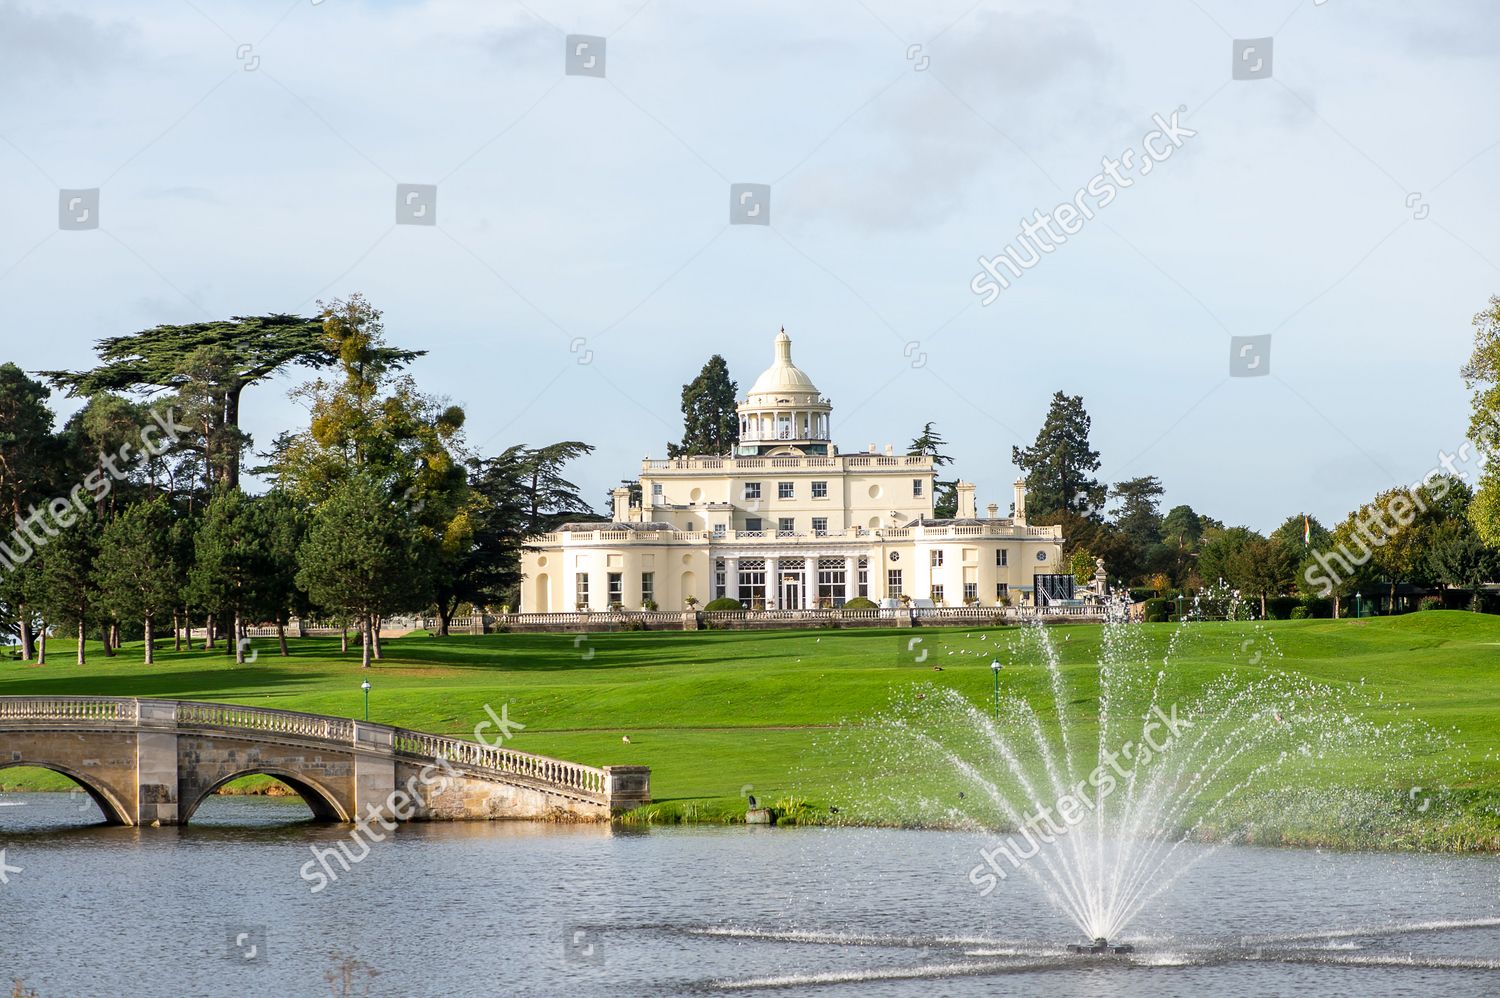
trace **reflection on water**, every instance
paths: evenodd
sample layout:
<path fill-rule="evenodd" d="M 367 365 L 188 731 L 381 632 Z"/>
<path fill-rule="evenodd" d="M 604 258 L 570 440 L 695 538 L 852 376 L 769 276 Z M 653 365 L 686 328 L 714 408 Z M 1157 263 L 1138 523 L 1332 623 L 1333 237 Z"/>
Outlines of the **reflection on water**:
<path fill-rule="evenodd" d="M 1130 959 L 1062 956 L 1077 931 L 1021 877 L 982 899 L 966 878 L 981 837 L 962 833 L 764 828 L 626 831 L 605 826 L 484 823 L 404 825 L 319 895 L 298 875 L 313 849 L 348 840 L 348 828 L 316 825 L 297 799 L 213 798 L 188 828 L 133 829 L 104 826 L 70 794 L 0 795 L 0 847 L 12 872 L 0 890 L 0 967 L 48 998 L 100 995 L 338 995 L 325 978 L 348 976 L 354 995 L 647 995 L 772 989 L 788 995 L 1131 995 L 1395 994 L 1492 995 L 1500 992 L 1500 865 L 1494 857 L 1344 854 L 1227 848 L 1194 870 L 1166 903 L 1133 923 Z"/>

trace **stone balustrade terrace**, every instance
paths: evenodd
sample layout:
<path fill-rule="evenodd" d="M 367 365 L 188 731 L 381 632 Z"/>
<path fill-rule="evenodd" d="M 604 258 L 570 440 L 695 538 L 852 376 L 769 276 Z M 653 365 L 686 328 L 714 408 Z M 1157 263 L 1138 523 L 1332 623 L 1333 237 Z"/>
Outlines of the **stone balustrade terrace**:
<path fill-rule="evenodd" d="M 1018 525 L 1010 518 L 998 518 L 970 524 L 876 528 L 856 527 L 812 533 L 792 533 L 770 530 L 737 530 L 713 531 L 664 529 L 648 530 L 575 530 L 546 533 L 530 538 L 533 544 L 611 544 L 632 543 L 679 544 L 708 542 L 740 545 L 762 543 L 774 546 L 792 537 L 815 537 L 821 541 L 856 540 L 866 543 L 894 540 L 969 538 L 1058 540 L 1062 535 L 1062 527 L 1054 525 Z"/>

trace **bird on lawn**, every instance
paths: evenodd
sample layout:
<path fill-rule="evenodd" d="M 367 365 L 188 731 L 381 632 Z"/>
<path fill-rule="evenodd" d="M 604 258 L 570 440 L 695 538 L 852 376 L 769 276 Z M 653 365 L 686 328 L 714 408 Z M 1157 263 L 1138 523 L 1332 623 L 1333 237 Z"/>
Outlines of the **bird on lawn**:
<path fill-rule="evenodd" d="M 622 742 L 627 744 L 631 744 L 631 739 L 627 734 L 622 737 Z"/>

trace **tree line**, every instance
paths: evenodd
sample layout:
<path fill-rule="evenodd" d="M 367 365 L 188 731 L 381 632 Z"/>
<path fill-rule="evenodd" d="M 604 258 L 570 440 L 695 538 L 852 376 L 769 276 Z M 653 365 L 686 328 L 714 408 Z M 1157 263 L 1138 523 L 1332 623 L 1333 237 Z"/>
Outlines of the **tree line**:
<path fill-rule="evenodd" d="M 327 303 L 316 318 L 272 315 L 150 329 L 98 343 L 99 365 L 87 371 L 44 371 L 40 381 L 12 364 L 0 365 L 0 516 L 17 524 L 8 538 L 0 531 L 0 629 L 19 640 L 23 657 L 45 662 L 47 634 L 73 633 L 80 664 L 91 634 L 111 656 L 125 634 L 142 636 L 151 663 L 156 635 L 170 623 L 177 649 L 195 625 L 205 629 L 207 646 L 245 660 L 244 632 L 250 623 L 275 623 L 282 655 L 290 617 L 326 619 L 360 632 L 363 664 L 379 655 L 378 621 L 396 613 L 434 612 L 443 634 L 459 609 L 511 601 L 519 581 L 523 539 L 569 520 L 599 519 L 563 472 L 568 462 L 593 450 L 581 441 L 512 446 L 493 456 L 473 453 L 465 442 L 463 408 L 421 392 L 406 368 L 423 352 L 388 345 L 380 312 L 360 295 Z M 259 454 L 240 424 L 246 390 L 296 366 L 317 375 L 291 393 L 310 413 L 307 426 L 281 434 Z M 168 446 L 143 452 L 131 442 L 155 421 L 175 428 Z M 84 401 L 59 430 L 49 400 L 55 388 Z M 248 471 L 272 483 L 260 496 L 242 489 L 243 463 L 252 455 L 262 462 Z"/>

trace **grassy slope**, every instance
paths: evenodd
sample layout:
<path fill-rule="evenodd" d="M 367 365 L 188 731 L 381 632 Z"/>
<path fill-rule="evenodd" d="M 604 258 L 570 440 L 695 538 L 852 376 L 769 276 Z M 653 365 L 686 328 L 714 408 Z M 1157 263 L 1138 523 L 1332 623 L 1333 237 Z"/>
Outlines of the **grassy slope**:
<path fill-rule="evenodd" d="M 526 726 L 511 746 L 588 764 L 650 764 L 657 800 L 703 798 L 701 814 L 742 812 L 740 789 L 750 783 L 764 800 L 797 793 L 823 800 L 840 800 L 860 766 L 832 735 L 840 723 L 870 718 L 906 683 L 950 685 L 977 703 L 988 703 L 991 685 L 989 656 L 1006 631 L 918 630 L 810 630 L 775 632 L 634 632 L 588 635 L 498 635 L 440 640 L 420 635 L 386 643 L 386 659 L 364 674 L 355 654 L 341 659 L 334 640 L 294 640 L 292 658 L 279 658 L 271 641 L 260 642 L 258 662 L 237 668 L 221 654 L 159 652 L 156 666 L 144 668 L 138 645 L 109 660 L 92 648 L 88 666 L 75 666 L 67 642 L 54 642 L 53 662 L 45 667 L 10 661 L 0 664 L 0 695 L 36 694 L 117 695 L 220 700 L 347 716 L 362 714 L 361 680 L 372 680 L 371 720 L 469 737 L 488 703 Z M 1207 638 L 1176 654 L 1167 681 L 1170 698 L 1185 698 L 1229 668 L 1253 672 L 1277 667 L 1334 684 L 1358 683 L 1411 706 L 1434 727 L 1453 731 L 1461 747 L 1440 764 L 1489 801 L 1500 797 L 1500 618 L 1455 612 L 1426 612 L 1397 618 L 1271 623 L 1260 633 L 1240 624 L 1197 624 Z M 1089 720 L 1100 627 L 1075 625 L 1056 631 L 1085 728 Z M 1004 674 L 1007 687 L 1038 702 L 1048 697 L 1041 669 L 1012 668 Z M 1368 759 L 1360 777 L 1368 786 L 1401 786 L 1405 777 L 1381 759 Z M 914 634 L 921 634 L 942 671 L 905 664 L 904 644 Z M 1143 626 L 1146 658 L 1159 658 L 1172 629 L 1168 624 Z M 1251 649 L 1240 648 L 1255 633 L 1269 634 L 1279 652 L 1250 667 Z M 59 786 L 51 776 L 11 769 L 0 780 L 32 786 Z"/>

